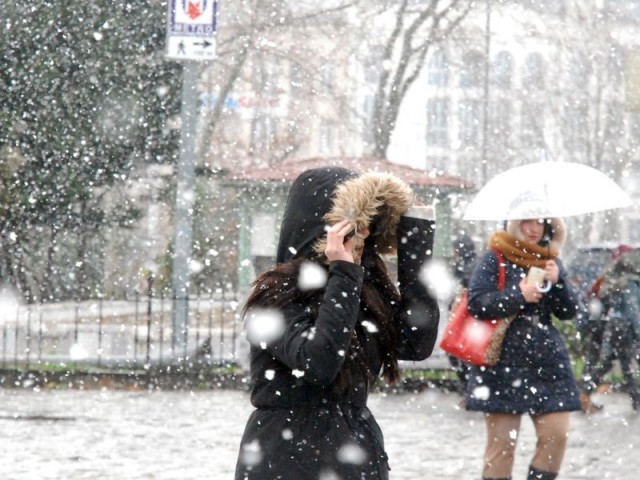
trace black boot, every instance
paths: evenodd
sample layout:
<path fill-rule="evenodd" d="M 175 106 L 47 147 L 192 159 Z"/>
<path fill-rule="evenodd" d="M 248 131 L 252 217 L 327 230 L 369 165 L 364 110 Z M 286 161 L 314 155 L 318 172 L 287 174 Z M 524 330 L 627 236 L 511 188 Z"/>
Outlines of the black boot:
<path fill-rule="evenodd" d="M 532 466 L 530 466 L 529 469 L 527 480 L 555 480 L 558 474 L 556 473 L 539 470 Z"/>
<path fill-rule="evenodd" d="M 640 392 L 634 382 L 633 386 L 629 388 L 629 392 L 632 402 L 632 406 L 633 410 L 637 411 L 640 410 Z"/>

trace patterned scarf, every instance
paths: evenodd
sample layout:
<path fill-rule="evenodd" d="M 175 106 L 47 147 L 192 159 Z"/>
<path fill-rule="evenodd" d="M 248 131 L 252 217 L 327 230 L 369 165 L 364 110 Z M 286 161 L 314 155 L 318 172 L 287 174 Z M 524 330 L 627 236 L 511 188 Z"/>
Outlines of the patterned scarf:
<path fill-rule="evenodd" d="M 544 268 L 547 261 L 558 257 L 558 251 L 555 247 L 543 246 L 518 239 L 504 230 L 493 234 L 490 238 L 488 244 L 489 248 L 500 251 L 510 262 L 526 269 L 532 266 Z"/>

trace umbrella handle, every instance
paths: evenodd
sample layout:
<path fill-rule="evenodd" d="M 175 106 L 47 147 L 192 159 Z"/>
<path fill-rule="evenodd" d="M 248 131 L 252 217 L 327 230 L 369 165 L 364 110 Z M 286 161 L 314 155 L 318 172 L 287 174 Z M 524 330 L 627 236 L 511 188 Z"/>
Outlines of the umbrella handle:
<path fill-rule="evenodd" d="M 549 280 L 545 280 L 543 284 L 539 284 L 537 285 L 537 289 L 539 292 L 544 293 L 548 292 L 552 287 L 552 285 L 550 281 Z"/>

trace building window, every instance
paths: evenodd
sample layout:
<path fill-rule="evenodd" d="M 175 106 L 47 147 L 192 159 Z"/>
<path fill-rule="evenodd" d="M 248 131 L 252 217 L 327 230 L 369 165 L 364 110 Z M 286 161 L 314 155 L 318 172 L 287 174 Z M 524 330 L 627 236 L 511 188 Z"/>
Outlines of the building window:
<path fill-rule="evenodd" d="M 588 132 L 588 109 L 585 103 L 580 102 L 569 105 L 565 108 L 564 121 L 564 138 L 567 149 L 579 154 L 584 151 L 586 136 Z"/>
<path fill-rule="evenodd" d="M 329 94 L 333 92 L 334 79 L 335 73 L 335 67 L 330 63 L 325 63 L 321 68 L 321 83 L 322 93 Z"/>
<path fill-rule="evenodd" d="M 274 263 L 274 259 L 277 250 L 276 215 L 269 213 L 258 212 L 252 214 L 251 220 L 250 251 L 254 272 L 262 272 L 268 270 Z"/>
<path fill-rule="evenodd" d="M 448 72 L 449 72 L 447 60 L 442 50 L 438 49 L 431 56 L 428 63 L 428 84 L 435 86 L 446 86 L 448 83 Z"/>
<path fill-rule="evenodd" d="M 617 141 L 624 137 L 625 131 L 625 126 L 623 118 L 623 107 L 621 103 L 616 101 L 612 101 L 607 106 L 607 116 L 605 120 L 605 141 Z"/>
<path fill-rule="evenodd" d="M 276 241 L 277 237 L 275 229 L 277 225 L 275 215 L 271 213 L 261 212 L 252 213 L 251 222 L 251 244 L 250 248 L 252 256 L 275 256 L 276 248 Z"/>
<path fill-rule="evenodd" d="M 526 8 L 545 14 L 563 15 L 565 11 L 565 6 L 563 1 L 553 0 L 524 0 L 523 4 L 524 4 Z"/>
<path fill-rule="evenodd" d="M 628 114 L 629 133 L 630 145 L 637 147 L 640 146 L 640 113 L 630 112 Z"/>
<path fill-rule="evenodd" d="M 624 79 L 623 75 L 624 69 L 624 51 L 621 46 L 615 45 L 610 48 L 607 62 L 609 67 L 606 70 L 612 80 L 617 84 L 621 83 Z"/>
<path fill-rule="evenodd" d="M 569 62 L 569 69 L 570 81 L 576 81 L 576 79 L 584 79 L 589 78 L 590 74 L 590 66 L 588 60 L 582 56 L 576 55 L 571 58 Z"/>
<path fill-rule="evenodd" d="M 426 159 L 426 170 L 429 171 L 445 172 L 450 173 L 451 168 L 450 167 L 451 162 L 449 158 L 444 156 L 428 156 Z"/>
<path fill-rule="evenodd" d="M 325 120 L 322 120 L 320 125 L 319 140 L 319 150 L 321 154 L 332 154 L 334 145 L 334 128 L 333 124 Z"/>
<path fill-rule="evenodd" d="M 380 66 L 383 62 L 384 48 L 382 45 L 375 45 L 370 48 L 369 53 L 363 61 L 365 82 L 371 85 L 377 85 L 380 77 Z"/>
<path fill-rule="evenodd" d="M 538 53 L 533 53 L 528 55 L 525 61 L 522 81 L 522 85 L 525 90 L 540 90 L 544 89 L 545 83 L 545 71 L 543 57 Z"/>
<path fill-rule="evenodd" d="M 474 51 L 464 53 L 462 60 L 462 64 L 460 76 L 460 87 L 467 88 L 480 86 L 482 84 L 482 80 L 484 76 L 483 67 L 484 62 L 482 53 Z"/>
<path fill-rule="evenodd" d="M 276 58 L 264 55 L 258 58 L 254 66 L 254 79 L 256 92 L 262 95 L 267 95 L 274 94 L 278 89 L 278 83 L 282 74 L 280 60 Z"/>
<path fill-rule="evenodd" d="M 277 122 L 274 118 L 264 114 L 259 114 L 253 118 L 252 129 L 251 146 L 255 153 L 260 151 L 269 150 L 276 136 Z"/>
<path fill-rule="evenodd" d="M 474 181 L 480 181 L 479 177 L 484 175 L 483 171 L 484 169 L 483 162 L 479 158 L 471 156 L 459 156 L 455 162 L 457 166 L 456 171 L 457 174 Z"/>
<path fill-rule="evenodd" d="M 427 103 L 427 144 L 437 146 L 446 146 L 448 143 L 448 101 L 445 99 L 430 99 Z"/>
<path fill-rule="evenodd" d="M 508 99 L 497 99 L 490 103 L 489 122 L 490 131 L 492 132 L 491 139 L 492 143 L 496 145 L 505 147 L 509 145 L 510 141 L 511 128 L 511 103 Z"/>
<path fill-rule="evenodd" d="M 543 122 L 545 111 L 544 104 L 534 102 L 524 103 L 522 107 L 521 118 L 521 138 L 523 146 L 529 148 L 540 148 L 544 147 L 544 126 Z"/>
<path fill-rule="evenodd" d="M 364 123 L 363 121 L 364 128 L 363 135 L 363 139 L 366 144 L 370 144 L 374 141 L 372 128 L 373 120 L 374 98 L 373 94 L 368 94 L 363 97 L 362 104 L 363 115 Z"/>
<path fill-rule="evenodd" d="M 490 77 L 492 85 L 504 89 L 509 89 L 511 86 L 513 71 L 513 59 L 511 53 L 504 51 L 498 53 L 491 66 Z"/>
<path fill-rule="evenodd" d="M 629 243 L 636 244 L 640 243 L 640 219 L 631 217 L 626 219 L 628 225 Z"/>
<path fill-rule="evenodd" d="M 482 114 L 479 100 L 462 100 L 459 105 L 459 117 L 460 121 L 459 130 L 459 140 L 463 146 L 477 146 L 480 142 L 480 132 L 482 121 Z"/>
<path fill-rule="evenodd" d="M 628 0 L 624 1 L 616 0 L 604 0 L 604 10 L 617 16 L 621 17 L 628 16 L 632 16 L 636 18 L 640 17 L 640 0 Z"/>
<path fill-rule="evenodd" d="M 290 89 L 292 96 L 298 96 L 301 90 L 304 83 L 304 75 L 303 68 L 300 64 L 296 62 L 292 62 L 290 65 L 289 78 L 289 83 Z"/>

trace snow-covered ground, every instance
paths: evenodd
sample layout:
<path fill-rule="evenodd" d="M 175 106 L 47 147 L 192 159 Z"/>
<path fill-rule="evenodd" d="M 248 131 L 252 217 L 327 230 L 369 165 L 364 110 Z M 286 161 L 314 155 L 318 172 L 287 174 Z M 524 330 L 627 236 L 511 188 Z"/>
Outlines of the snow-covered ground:
<path fill-rule="evenodd" d="M 58 390 L 50 391 L 0 390 L 0 425 L 1 447 L 0 478 L 9 480 L 44 479 L 231 479 L 241 434 L 251 408 L 247 392 L 227 390 L 192 392 L 147 392 Z M 454 394 L 430 390 L 419 394 L 373 395 L 369 403 L 384 431 L 392 469 L 391 480 L 417 480 L 435 478 L 446 480 L 476 480 L 479 476 L 484 438 L 482 416 L 461 410 L 457 406 L 459 398 Z M 561 478 L 568 480 L 637 480 L 640 470 L 640 415 L 632 411 L 628 397 L 615 392 L 599 398 L 606 406 L 603 413 L 590 417 L 577 412 L 573 416 L 573 427 Z M 516 461 L 514 479 L 525 479 L 525 469 L 534 446 L 534 435 L 530 422 L 525 420 Z"/>

